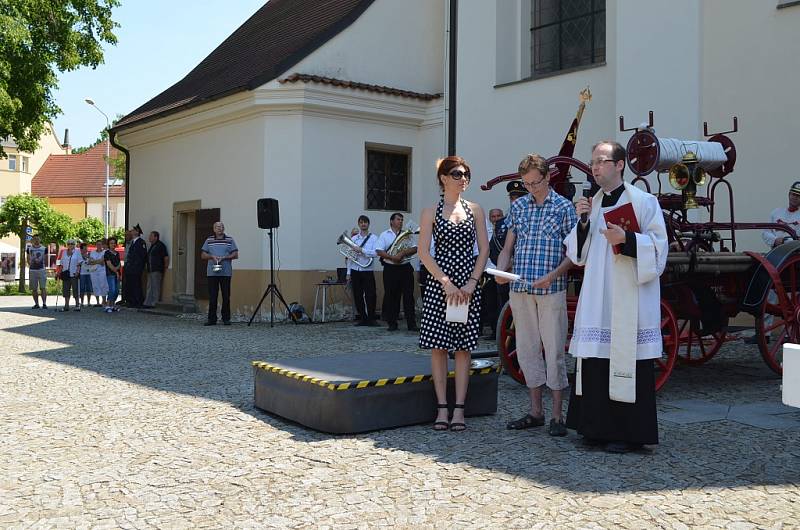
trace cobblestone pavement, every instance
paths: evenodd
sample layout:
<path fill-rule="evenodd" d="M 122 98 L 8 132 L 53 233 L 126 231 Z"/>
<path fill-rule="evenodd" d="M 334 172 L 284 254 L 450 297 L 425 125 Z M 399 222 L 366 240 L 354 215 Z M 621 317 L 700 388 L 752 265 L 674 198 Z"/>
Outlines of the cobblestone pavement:
<path fill-rule="evenodd" d="M 416 339 L 408 332 L 393 333 L 346 324 L 203 327 L 193 320 L 129 312 L 107 315 L 96 309 L 67 313 L 31 311 L 28 298 L 2 297 L 0 307 L 0 528 L 67 528 L 312 527 L 316 528 L 409 527 L 522 528 L 791 528 L 800 523 L 800 429 L 758 428 L 728 418 L 684 423 L 661 420 L 661 444 L 650 454 L 611 455 L 582 448 L 574 434 L 554 440 L 543 430 L 505 431 L 505 422 L 525 412 L 526 390 L 505 376 L 500 377 L 500 408 L 495 416 L 471 418 L 466 433 L 436 433 L 426 424 L 354 436 L 331 436 L 311 431 L 253 409 L 251 360 L 328 355 L 342 351 L 416 350 Z M 780 402 L 779 379 L 768 371 L 753 346 L 731 344 L 705 366 L 677 370 L 659 397 L 659 408 L 664 415 L 694 400 L 729 406 Z M 796 412 L 782 414 L 790 423 L 799 420 Z"/>

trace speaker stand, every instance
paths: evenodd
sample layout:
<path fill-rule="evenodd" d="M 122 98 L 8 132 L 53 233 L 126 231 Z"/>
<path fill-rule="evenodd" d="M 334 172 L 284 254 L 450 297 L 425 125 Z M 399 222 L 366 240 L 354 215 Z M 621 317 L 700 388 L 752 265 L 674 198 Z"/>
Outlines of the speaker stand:
<path fill-rule="evenodd" d="M 269 294 L 270 298 L 270 327 L 274 327 L 274 319 L 275 297 L 277 297 L 286 310 L 288 316 L 296 324 L 298 323 L 289 309 L 288 305 L 274 281 L 273 248 L 273 228 L 269 228 L 268 236 L 269 238 L 270 262 L 270 282 L 252 315 L 247 325 L 250 326 L 264 301 Z"/>

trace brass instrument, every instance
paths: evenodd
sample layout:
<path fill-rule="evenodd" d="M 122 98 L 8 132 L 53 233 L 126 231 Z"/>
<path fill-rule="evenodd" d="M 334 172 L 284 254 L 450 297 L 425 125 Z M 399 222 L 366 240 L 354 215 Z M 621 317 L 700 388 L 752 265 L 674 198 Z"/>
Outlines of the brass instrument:
<path fill-rule="evenodd" d="M 414 246 L 412 235 L 419 233 L 419 228 L 414 229 L 408 228 L 409 229 L 401 230 L 400 232 L 390 246 L 385 252 L 391 256 L 395 256 L 402 251 Z M 399 264 L 401 265 L 409 263 L 413 260 L 413 255 L 405 257 Z"/>
<path fill-rule="evenodd" d="M 361 247 L 352 241 L 345 230 L 338 238 L 336 242 L 338 246 L 338 251 L 344 256 L 349 259 L 362 268 L 368 268 L 372 263 L 374 258 L 364 255 L 361 250 Z"/>

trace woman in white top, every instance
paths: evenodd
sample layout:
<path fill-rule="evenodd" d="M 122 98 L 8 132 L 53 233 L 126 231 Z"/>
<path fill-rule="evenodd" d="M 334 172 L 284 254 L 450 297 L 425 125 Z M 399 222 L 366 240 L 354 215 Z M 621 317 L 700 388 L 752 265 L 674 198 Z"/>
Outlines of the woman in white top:
<path fill-rule="evenodd" d="M 98 301 L 98 306 L 101 305 L 102 300 L 108 293 L 108 284 L 106 280 L 106 272 L 104 264 L 105 244 L 105 240 L 101 239 L 95 243 L 95 249 L 89 253 L 89 260 L 88 260 L 93 292 Z"/>

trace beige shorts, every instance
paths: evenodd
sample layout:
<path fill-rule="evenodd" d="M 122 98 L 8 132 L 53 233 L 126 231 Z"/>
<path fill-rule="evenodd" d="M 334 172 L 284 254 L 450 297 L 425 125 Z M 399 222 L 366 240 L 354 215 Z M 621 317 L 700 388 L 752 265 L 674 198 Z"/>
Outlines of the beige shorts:
<path fill-rule="evenodd" d="M 566 290 L 546 295 L 531 295 L 526 293 L 510 292 L 510 301 L 516 333 L 516 342 L 517 358 L 529 388 L 537 388 L 545 383 L 552 390 L 562 390 L 568 386 L 565 359 L 565 347 L 568 322 L 567 317 Z M 541 353 L 544 346 L 544 357 Z"/>
<path fill-rule="evenodd" d="M 29 270 L 29 278 L 30 288 L 35 292 L 46 292 L 47 282 L 47 273 L 46 269 L 36 269 L 34 270 Z"/>

